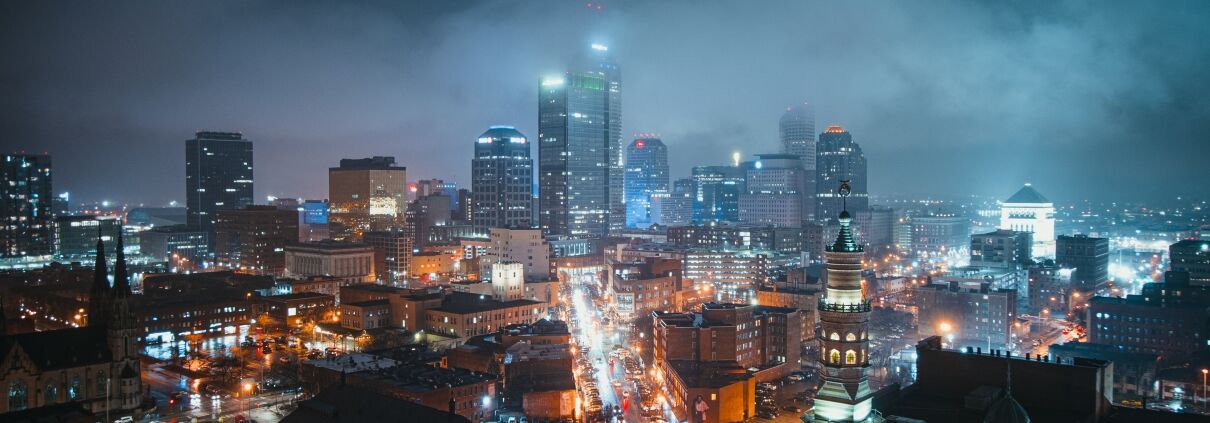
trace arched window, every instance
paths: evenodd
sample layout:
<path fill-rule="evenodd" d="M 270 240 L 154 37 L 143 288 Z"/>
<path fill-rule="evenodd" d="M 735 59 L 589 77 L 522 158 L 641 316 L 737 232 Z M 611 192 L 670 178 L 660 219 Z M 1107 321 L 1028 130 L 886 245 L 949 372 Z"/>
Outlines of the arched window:
<path fill-rule="evenodd" d="M 867 332 L 863 330 L 861 333 L 861 339 L 868 339 L 867 336 Z"/>
<path fill-rule="evenodd" d="M 105 372 L 101 370 L 97 372 L 95 382 L 96 387 L 94 395 L 104 395 L 106 392 L 106 388 L 107 382 Z"/>
<path fill-rule="evenodd" d="M 834 364 L 838 364 L 840 361 L 840 353 L 838 350 L 834 349 L 830 351 L 830 362 Z"/>
<path fill-rule="evenodd" d="M 840 340 L 839 334 L 836 332 L 834 332 L 830 335 L 830 339 L 833 340 Z"/>
<path fill-rule="evenodd" d="M 82 388 L 81 381 L 79 376 L 72 376 L 68 389 L 68 398 L 73 401 L 81 398 L 82 392 Z"/>
<path fill-rule="evenodd" d="M 44 405 L 51 405 L 57 403 L 57 396 L 58 390 L 56 385 L 52 382 L 46 386 L 44 393 Z"/>
<path fill-rule="evenodd" d="M 27 402 L 27 387 L 21 379 L 10 382 L 8 389 L 8 411 L 17 411 L 26 409 L 28 405 Z"/>
<path fill-rule="evenodd" d="M 852 333 L 848 333 L 846 336 L 846 341 L 854 341 L 857 339 L 856 335 Z"/>
<path fill-rule="evenodd" d="M 848 350 L 845 354 L 845 364 L 857 364 L 857 353 L 853 350 Z"/>
<path fill-rule="evenodd" d="M 864 363 L 866 362 L 866 351 L 867 350 L 863 349 L 861 351 L 861 362 Z"/>

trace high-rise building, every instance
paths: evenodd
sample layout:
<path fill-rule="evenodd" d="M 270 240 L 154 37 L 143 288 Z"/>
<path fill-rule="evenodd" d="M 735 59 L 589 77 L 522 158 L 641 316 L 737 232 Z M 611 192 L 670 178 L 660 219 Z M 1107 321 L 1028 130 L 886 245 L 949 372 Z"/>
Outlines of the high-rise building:
<path fill-rule="evenodd" d="M 551 272 L 550 263 L 550 247 L 539 229 L 530 229 L 491 228 L 490 233 L 491 256 L 488 261 L 492 263 L 506 262 L 519 263 L 523 268 L 522 277 L 530 279 L 544 280 L 550 277 Z"/>
<path fill-rule="evenodd" d="M 1038 192 L 1027 183 L 1011 197 L 1000 204 L 1000 224 L 998 228 L 1033 233 L 1033 246 L 1031 256 L 1053 258 L 1055 253 L 1055 210 L 1052 202 Z"/>
<path fill-rule="evenodd" d="M 363 234 L 363 241 L 375 249 L 376 259 L 375 268 L 378 272 L 378 280 L 385 284 L 393 286 L 401 286 L 408 278 L 413 239 L 406 229 L 390 229 L 382 231 L 371 231 Z"/>
<path fill-rule="evenodd" d="M 1182 240 L 1169 246 L 1170 265 L 1172 270 L 1188 272 L 1193 285 L 1210 286 L 1210 241 L 1202 240 Z"/>
<path fill-rule="evenodd" d="M 867 172 L 866 160 L 859 144 L 854 142 L 850 133 L 838 125 L 831 125 L 820 135 L 816 146 L 815 179 L 816 186 L 815 193 L 816 199 L 814 215 L 816 219 L 827 220 L 838 214 L 842 207 L 841 199 L 833 189 L 842 181 L 848 180 L 853 192 L 848 199 L 847 209 L 852 213 L 863 213 L 868 207 Z"/>
<path fill-rule="evenodd" d="M 562 75 L 545 77 L 541 80 L 539 90 L 539 144 L 540 226 L 547 234 L 583 237 L 603 237 L 612 229 L 623 229 L 625 222 L 625 208 L 623 200 L 623 181 L 621 125 L 621 90 L 620 67 L 608 57 L 606 46 L 594 45 L 591 56 Z"/>
<path fill-rule="evenodd" d="M 533 161 L 530 155 L 530 146 L 525 136 L 511 126 L 493 126 L 479 136 L 475 145 L 472 163 L 472 223 L 477 232 L 486 233 L 490 228 L 503 227 L 531 228 L 531 210 L 533 183 Z"/>
<path fill-rule="evenodd" d="M 299 206 L 300 214 L 300 242 L 320 241 L 329 238 L 329 206 L 327 201 L 323 200 L 307 200 Z"/>
<path fill-rule="evenodd" d="M 282 210 L 274 206 L 262 206 L 252 205 L 238 210 L 222 210 L 216 215 L 215 230 L 215 254 L 218 261 L 232 267 L 255 273 L 281 273 L 285 267 L 285 246 L 298 242 L 299 231 L 298 226 L 299 219 L 297 210 Z"/>
<path fill-rule="evenodd" d="M 1087 314 L 1089 343 L 1116 345 L 1122 351 L 1155 354 L 1177 358 L 1210 350 L 1210 287 L 1190 285 L 1188 272 L 1170 271 L 1165 273 L 1164 282 L 1145 283 L 1140 295 L 1129 295 L 1125 298 L 1095 296 L 1090 300 Z"/>
<path fill-rule="evenodd" d="M 395 164 L 395 158 L 390 156 L 376 156 L 362 159 L 341 159 L 339 167 L 329 168 L 329 233 L 331 238 L 337 240 L 360 240 L 363 233 L 370 230 L 380 230 L 401 225 L 406 209 L 407 184 L 406 179 L 406 168 Z"/>
<path fill-rule="evenodd" d="M 99 237 L 104 241 L 114 241 L 122 230 L 122 220 L 116 216 L 105 216 L 87 215 L 69 216 L 59 216 L 54 219 L 54 242 L 55 258 L 65 262 L 77 261 L 86 262 L 87 258 L 97 254 L 94 243 Z M 111 249 L 105 253 L 112 255 L 117 254 L 114 250 L 116 244 L 111 242 L 107 246 Z"/>
<path fill-rule="evenodd" d="M 253 203 L 253 144 L 240 133 L 199 131 L 193 139 L 186 140 L 186 200 L 188 225 L 192 228 L 203 230 L 213 239 L 218 210 L 240 209 Z"/>
<path fill-rule="evenodd" d="M 407 226 L 414 236 L 413 243 L 413 248 L 420 249 L 427 245 L 444 242 L 438 234 L 440 230 L 435 228 L 452 226 L 451 221 L 452 214 L 450 210 L 451 198 L 443 193 L 437 193 L 419 197 L 408 205 L 406 214 Z"/>
<path fill-rule="evenodd" d="M 1007 230 L 997 230 L 989 233 L 972 235 L 970 243 L 970 265 L 977 267 L 1010 268 L 1020 267 L 1028 264 L 1031 260 L 1030 254 L 1032 243 L 1032 233 Z"/>
<path fill-rule="evenodd" d="M 850 225 L 852 220 L 848 211 L 842 209 L 838 214 L 840 230 L 836 239 L 826 250 L 826 265 L 827 295 L 820 302 L 817 311 L 820 320 L 819 353 L 822 380 L 816 398 L 815 409 L 816 417 L 829 421 L 852 422 L 864 421 L 872 412 L 872 393 L 867 380 L 866 369 L 869 365 L 869 336 L 868 329 L 871 306 L 870 300 L 865 297 L 864 282 L 861 275 L 864 250 L 855 240 Z M 837 193 L 841 200 L 850 194 L 849 187 L 843 183 Z"/>
<path fill-rule="evenodd" d="M 951 252 L 959 252 L 970 244 L 970 220 L 966 217 L 953 212 L 943 211 L 935 211 L 919 216 L 912 217 L 912 231 L 911 250 L 918 256 L 927 256 L 944 255 Z"/>
<path fill-rule="evenodd" d="M 4 183 L 0 185 L 0 215 L 5 216 L 0 224 L 0 258 L 16 258 L 48 256 L 52 253 L 52 173 L 51 159 L 49 155 L 3 154 L 3 161 L 0 165 L 0 176 Z"/>
<path fill-rule="evenodd" d="M 808 180 L 804 194 L 810 200 L 810 204 L 803 212 L 809 220 L 814 214 L 814 196 L 816 188 L 814 181 L 816 173 L 816 161 L 817 157 L 814 108 L 810 103 L 804 103 L 787 108 L 779 121 L 779 136 L 781 144 L 781 153 L 799 156 L 801 164 L 806 173 Z"/>
<path fill-rule="evenodd" d="M 895 210 L 888 207 L 877 205 L 872 205 L 864 212 L 854 214 L 854 225 L 859 232 L 859 242 L 871 249 L 879 249 L 894 245 Z"/>
<path fill-rule="evenodd" d="M 739 222 L 739 197 L 745 190 L 745 182 L 746 178 L 744 169 L 737 166 L 697 166 L 692 169 L 693 191 L 693 223 L 722 222 Z"/>
<path fill-rule="evenodd" d="M 667 159 L 667 149 L 660 139 L 653 136 L 640 136 L 629 145 L 626 152 L 625 171 L 626 226 L 645 228 L 652 224 L 651 198 L 653 194 L 669 191 L 669 171 Z"/>
<path fill-rule="evenodd" d="M 686 225 L 692 223 L 693 203 L 693 180 L 688 178 L 684 178 L 674 181 L 671 192 L 654 192 L 651 197 L 651 223 L 666 226 Z"/>
<path fill-rule="evenodd" d="M 1056 241 L 1056 250 L 1055 261 L 1058 265 L 1068 268 L 1074 268 L 1071 278 L 1071 282 L 1074 288 L 1084 291 L 1091 291 L 1109 281 L 1109 242 L 1108 238 L 1089 237 L 1085 235 L 1076 235 L 1072 236 L 1059 236 Z"/>
<path fill-rule="evenodd" d="M 742 223 L 783 227 L 801 227 L 803 221 L 807 216 L 803 214 L 804 207 L 811 203 L 804 198 L 808 179 L 798 156 L 783 154 L 759 154 L 757 160 L 746 167 L 745 192 L 740 195 L 739 208 L 739 219 Z"/>

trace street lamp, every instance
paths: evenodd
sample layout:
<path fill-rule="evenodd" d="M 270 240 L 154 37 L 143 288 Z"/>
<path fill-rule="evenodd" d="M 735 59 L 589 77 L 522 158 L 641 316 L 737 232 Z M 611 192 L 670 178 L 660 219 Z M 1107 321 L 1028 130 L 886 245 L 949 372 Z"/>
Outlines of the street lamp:
<path fill-rule="evenodd" d="M 1209 372 L 1210 374 L 1210 369 L 1202 368 L 1201 372 L 1203 376 L 1203 408 L 1206 408 L 1207 404 L 1207 376 Z"/>

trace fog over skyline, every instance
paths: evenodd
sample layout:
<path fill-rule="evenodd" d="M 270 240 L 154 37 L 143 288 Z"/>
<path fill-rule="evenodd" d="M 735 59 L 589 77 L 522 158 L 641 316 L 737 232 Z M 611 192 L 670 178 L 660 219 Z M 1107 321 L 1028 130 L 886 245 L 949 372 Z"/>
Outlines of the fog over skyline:
<path fill-rule="evenodd" d="M 269 195 L 325 199 L 328 169 L 341 159 L 388 155 L 407 168 L 409 180 L 440 177 L 467 189 L 474 139 L 491 125 L 513 125 L 533 141 L 537 138 L 537 93 L 541 76 L 560 72 L 593 43 L 606 44 L 622 69 L 623 133 L 657 132 L 667 146 L 673 178 L 687 177 L 693 165 L 728 164 L 734 150 L 747 155 L 778 151 L 777 121 L 787 106 L 805 101 L 815 104 L 818 131 L 833 123 L 847 128 L 868 156 L 871 195 L 985 195 L 1005 198 L 1027 181 L 1056 203 L 1082 200 L 1151 201 L 1210 196 L 1203 172 L 1210 148 L 1210 3 L 1057 1 L 995 2 L 666 2 L 608 1 L 600 3 L 549 1 L 485 2 L 49 2 L 13 1 L 0 4 L 0 142 L 4 151 L 50 152 L 54 163 L 55 192 L 71 191 L 74 201 L 114 200 L 153 205 L 184 200 L 184 142 L 197 130 L 239 131 L 254 142 L 256 200 Z"/>

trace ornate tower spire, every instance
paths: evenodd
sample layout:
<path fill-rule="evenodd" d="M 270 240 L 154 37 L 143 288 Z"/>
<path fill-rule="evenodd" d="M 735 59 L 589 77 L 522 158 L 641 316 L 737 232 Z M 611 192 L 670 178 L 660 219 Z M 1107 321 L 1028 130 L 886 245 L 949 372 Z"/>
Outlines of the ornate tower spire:
<path fill-rule="evenodd" d="M 94 268 L 94 280 L 91 286 L 88 309 L 88 324 L 93 325 L 106 323 L 109 310 L 109 299 L 111 291 L 110 285 L 108 279 L 108 271 L 101 229 L 98 227 L 98 235 L 96 247 L 96 258 Z"/>
<path fill-rule="evenodd" d="M 129 297 L 131 293 L 124 251 L 124 246 L 123 237 L 119 226 L 116 248 L 116 253 L 114 277 L 113 294 L 115 298 L 122 297 L 120 298 Z"/>
<path fill-rule="evenodd" d="M 815 421 L 840 422 L 865 422 L 871 415 L 872 396 L 865 371 L 869 361 L 868 325 L 871 303 L 864 297 L 862 275 L 864 250 L 854 239 L 851 228 L 852 218 L 847 210 L 847 197 L 850 192 L 848 181 L 842 181 L 837 191 L 842 200 L 842 210 L 838 216 L 840 227 L 835 242 L 826 248 L 826 297 L 820 299 L 818 307 L 820 326 L 818 337 L 820 367 L 824 370 L 821 376 L 822 382 L 816 398 Z"/>

